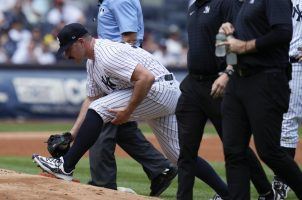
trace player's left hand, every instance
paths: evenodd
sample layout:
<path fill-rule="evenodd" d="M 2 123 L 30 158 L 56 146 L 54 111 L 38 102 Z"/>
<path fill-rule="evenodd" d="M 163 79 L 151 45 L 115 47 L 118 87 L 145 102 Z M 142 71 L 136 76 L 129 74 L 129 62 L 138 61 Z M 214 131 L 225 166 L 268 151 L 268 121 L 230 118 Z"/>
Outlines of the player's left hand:
<path fill-rule="evenodd" d="M 125 123 L 130 119 L 131 113 L 132 112 L 130 112 L 125 108 L 118 108 L 116 109 L 109 109 L 109 113 L 110 112 L 115 114 L 115 118 L 111 121 L 112 124 L 119 125 Z"/>
<path fill-rule="evenodd" d="M 229 79 L 228 75 L 224 73 L 221 74 L 223 75 L 221 75 L 216 79 L 212 85 L 211 94 L 212 97 L 213 95 L 213 98 L 217 98 L 223 96 L 224 90 L 226 86 Z"/>

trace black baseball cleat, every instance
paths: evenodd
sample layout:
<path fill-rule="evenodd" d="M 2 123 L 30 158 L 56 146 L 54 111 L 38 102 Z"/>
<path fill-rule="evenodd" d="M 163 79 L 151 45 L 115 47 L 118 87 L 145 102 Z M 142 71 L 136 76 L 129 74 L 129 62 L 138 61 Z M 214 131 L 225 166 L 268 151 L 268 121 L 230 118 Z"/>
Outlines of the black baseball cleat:
<path fill-rule="evenodd" d="M 272 188 L 274 192 L 275 195 L 274 200 L 285 200 L 287 197 L 288 191 L 290 190 L 289 186 L 284 183 L 279 179 L 275 176 L 272 183 Z"/>
<path fill-rule="evenodd" d="M 56 177 L 67 181 L 72 181 L 73 177 L 73 171 L 69 172 L 70 173 L 65 172 L 63 164 L 64 164 L 64 162 L 63 157 L 58 158 L 46 157 L 40 156 L 36 154 L 33 154 L 32 157 L 33 161 L 44 171 L 48 173 L 52 174 Z"/>
<path fill-rule="evenodd" d="M 170 185 L 173 179 L 176 177 L 177 173 L 177 167 L 173 166 L 167 168 L 159 175 L 151 181 L 151 183 L 150 190 L 151 188 L 150 196 L 158 196 L 167 189 Z"/>

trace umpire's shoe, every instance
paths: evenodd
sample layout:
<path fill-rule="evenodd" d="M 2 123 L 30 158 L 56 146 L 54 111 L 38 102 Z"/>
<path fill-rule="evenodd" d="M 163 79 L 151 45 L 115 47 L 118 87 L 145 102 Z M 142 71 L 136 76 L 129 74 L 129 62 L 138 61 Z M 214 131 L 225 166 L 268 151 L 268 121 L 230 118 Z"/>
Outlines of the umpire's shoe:
<path fill-rule="evenodd" d="M 64 164 L 64 162 L 63 157 L 57 158 L 45 157 L 35 154 L 32 155 L 33 162 L 35 162 L 42 170 L 54 175 L 55 176 L 58 178 L 68 181 L 72 181 L 73 177 L 73 171 L 69 172 L 70 173 L 65 172 L 63 164 Z"/>
<path fill-rule="evenodd" d="M 171 167 L 167 168 L 159 175 L 151 181 L 151 185 L 150 190 L 151 188 L 150 196 L 158 196 L 167 189 L 170 185 L 173 179 L 176 177 L 177 173 L 177 167 L 173 166 L 169 166 Z"/>

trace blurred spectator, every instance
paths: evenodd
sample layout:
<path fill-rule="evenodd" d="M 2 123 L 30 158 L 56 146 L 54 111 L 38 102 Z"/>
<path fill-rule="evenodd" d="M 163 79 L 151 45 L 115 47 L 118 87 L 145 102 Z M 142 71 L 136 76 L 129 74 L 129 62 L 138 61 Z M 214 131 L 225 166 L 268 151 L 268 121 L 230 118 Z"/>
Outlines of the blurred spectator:
<path fill-rule="evenodd" d="M 55 63 L 56 59 L 52 52 L 50 52 L 50 45 L 53 41 L 53 37 L 52 37 L 49 35 L 48 35 L 43 38 L 42 38 L 40 30 L 37 28 L 32 31 L 32 39 L 30 44 L 31 54 L 31 59 L 32 63 L 38 63 L 42 65 Z"/>
<path fill-rule="evenodd" d="M 5 22 L 1 28 L 2 29 L 6 30 L 11 28 L 11 26 L 14 22 L 18 21 L 23 24 L 26 28 L 29 28 L 30 26 L 26 17 L 22 10 L 22 2 L 23 1 L 19 0 L 14 4 L 13 8 L 4 12 Z"/>
<path fill-rule="evenodd" d="M 156 58 L 158 60 L 165 66 L 170 66 L 171 61 L 167 53 L 167 48 L 165 42 L 165 41 L 166 40 L 162 39 L 157 46 L 158 47 L 153 53 L 153 54 Z"/>
<path fill-rule="evenodd" d="M 5 39 L 1 34 L 0 39 L 0 63 L 6 63 L 8 62 L 8 58 L 7 53 L 3 46 L 5 45 L 3 45 L 5 41 L 4 39 Z"/>
<path fill-rule="evenodd" d="M 56 56 L 58 45 L 56 38 L 58 31 L 66 24 L 74 22 L 85 24 L 93 34 L 96 29 L 96 24 L 92 19 L 96 17 L 98 10 L 95 0 L 9 0 L 0 0 L 0 64 L 4 63 L 23 64 L 28 63 L 51 64 L 60 61 Z M 173 11 L 172 6 L 168 8 L 167 13 L 163 13 L 155 18 L 158 20 L 152 22 L 147 20 L 146 24 L 153 25 L 148 33 L 147 27 L 143 45 L 143 48 L 151 53 L 166 66 L 172 66 L 181 67 L 186 66 L 186 60 L 187 48 L 183 39 L 182 40 L 183 33 L 177 25 L 170 25 L 171 21 L 167 20 L 162 17 L 169 16 L 169 11 Z M 163 1 L 163 8 L 169 5 L 168 1 Z M 149 10 L 154 14 L 154 9 L 158 10 L 158 7 L 154 8 L 151 6 Z M 165 39 L 166 30 L 168 30 L 168 37 Z M 182 11 L 186 13 L 186 8 Z M 178 23 L 176 19 L 174 23 Z"/>
<path fill-rule="evenodd" d="M 0 0 L 0 6 L 1 4 L 0 9 L 0 11 L 4 12 L 12 9 L 15 5 L 17 0 Z"/>
<path fill-rule="evenodd" d="M 51 45 L 53 41 L 47 36 L 45 36 L 43 42 L 38 46 L 34 49 L 34 56 L 37 62 L 38 63 L 42 65 L 51 64 L 55 63 L 56 61 L 56 59 L 54 55 L 50 50 L 50 45 Z"/>
<path fill-rule="evenodd" d="M 16 44 L 16 51 L 13 53 L 12 58 L 12 63 L 16 64 L 20 64 L 27 63 L 30 61 L 29 52 L 30 54 L 30 44 L 32 36 L 31 32 L 25 28 L 22 22 L 18 19 L 16 19 L 12 24 L 11 28 L 8 33 L 9 38 L 13 41 L 12 42 Z"/>
<path fill-rule="evenodd" d="M 86 22 L 83 12 L 78 8 L 71 4 L 67 4 L 66 5 L 65 0 L 54 0 L 54 8 L 52 8 L 48 14 L 47 18 L 47 22 L 48 22 L 53 25 L 59 24 L 62 20 L 65 24 L 68 24 L 76 22 L 83 24 Z"/>
<path fill-rule="evenodd" d="M 2 25 L 3 25 L 5 20 L 4 15 L 2 11 L 0 11 L 0 27 L 2 27 Z"/>
<path fill-rule="evenodd" d="M 169 65 L 177 66 L 179 63 L 179 59 L 182 55 L 183 52 L 181 51 L 183 50 L 182 43 L 180 39 L 180 31 L 176 24 L 175 26 L 174 24 L 169 26 L 169 34 L 167 39 L 165 43 L 167 49 L 167 53 L 166 58 L 169 59 Z"/>
<path fill-rule="evenodd" d="M 183 42 L 182 45 L 181 55 L 180 56 L 178 60 L 178 67 L 182 67 L 183 68 L 187 67 L 187 57 L 188 47 L 187 43 Z"/>
<path fill-rule="evenodd" d="M 3 32 L 1 35 L 1 46 L 3 49 L 2 53 L 5 54 L 6 54 L 7 60 L 7 62 L 10 62 L 10 59 L 14 53 L 17 47 L 16 42 L 15 42 L 9 37 L 7 32 Z"/>
<path fill-rule="evenodd" d="M 168 53 L 173 55 L 175 56 L 179 56 L 181 53 L 182 47 L 180 39 L 180 31 L 176 24 L 175 26 L 174 24 L 169 26 L 169 33 L 168 37 L 166 41 L 167 51 Z"/>
<path fill-rule="evenodd" d="M 50 4 L 48 0 L 23 0 L 22 5 L 22 10 L 30 24 L 35 25 L 41 22 L 43 18 L 49 10 L 49 4 Z"/>
<path fill-rule="evenodd" d="M 52 54 L 56 54 L 57 51 L 59 47 L 59 45 L 56 38 L 56 35 L 52 34 L 46 34 L 43 39 L 43 41 L 45 44 L 46 45 L 47 45 L 49 52 L 54 53 Z"/>
<path fill-rule="evenodd" d="M 150 53 L 154 53 L 158 48 L 158 46 L 156 42 L 155 41 L 153 34 L 149 32 L 145 32 L 143 44 L 143 49 L 144 49 Z"/>

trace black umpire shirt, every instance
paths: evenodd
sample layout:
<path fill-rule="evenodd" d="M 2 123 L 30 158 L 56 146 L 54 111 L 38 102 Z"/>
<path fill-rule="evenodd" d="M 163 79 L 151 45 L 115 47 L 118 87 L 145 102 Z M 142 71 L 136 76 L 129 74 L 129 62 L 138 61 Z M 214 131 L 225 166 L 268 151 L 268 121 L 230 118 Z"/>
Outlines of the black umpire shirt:
<path fill-rule="evenodd" d="M 191 5 L 189 9 L 187 18 L 188 20 L 187 25 L 188 23 L 188 39 L 189 47 L 187 59 L 188 59 L 188 69 L 191 74 L 212 75 L 216 74 L 226 68 L 225 59 L 217 58 L 215 55 L 215 37 L 222 23 L 232 20 L 232 0 L 202 0 L 200 1 L 196 1 Z"/>
<path fill-rule="evenodd" d="M 238 63 L 239 67 L 255 68 L 256 67 L 286 67 L 288 63 L 289 42 L 278 42 L 278 37 L 278 35 L 274 44 L 269 46 L 264 49 L 257 49 L 257 39 L 269 34 L 273 27 L 277 25 L 282 25 L 288 27 L 289 31 L 292 31 L 291 10 L 291 4 L 290 0 L 245 0 L 237 16 L 235 24 L 236 38 L 246 41 L 256 39 L 256 44 L 257 52 L 255 53 L 243 54 L 238 56 Z M 280 35 L 279 39 L 281 39 Z"/>

